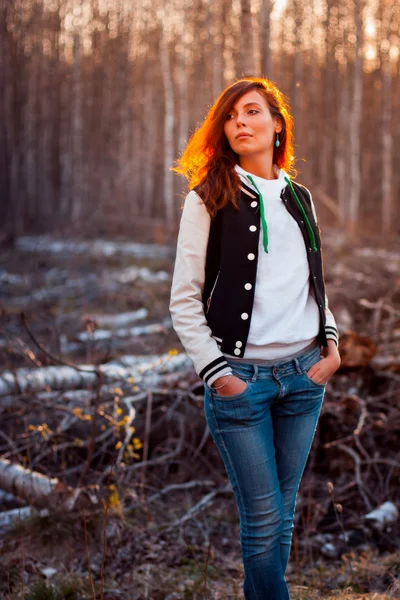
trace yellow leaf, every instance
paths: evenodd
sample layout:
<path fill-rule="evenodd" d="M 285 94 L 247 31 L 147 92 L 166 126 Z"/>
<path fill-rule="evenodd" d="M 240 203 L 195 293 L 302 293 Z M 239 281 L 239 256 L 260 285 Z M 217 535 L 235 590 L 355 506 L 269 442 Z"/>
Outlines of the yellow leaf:
<path fill-rule="evenodd" d="M 116 449 L 120 449 L 122 445 L 122 442 L 120 441 L 118 441 L 115 446 Z"/>
<path fill-rule="evenodd" d="M 109 501 L 109 505 L 110 507 L 114 507 L 119 506 L 120 502 L 118 491 L 117 491 L 115 487 L 111 492 L 108 499 Z"/>

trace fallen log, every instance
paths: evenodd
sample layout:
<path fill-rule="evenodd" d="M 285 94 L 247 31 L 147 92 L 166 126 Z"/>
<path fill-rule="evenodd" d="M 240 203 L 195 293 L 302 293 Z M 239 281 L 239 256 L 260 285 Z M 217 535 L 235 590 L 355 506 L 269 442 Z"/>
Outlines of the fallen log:
<path fill-rule="evenodd" d="M 13 494 L 19 498 L 28 502 L 28 504 L 37 508 L 42 508 L 51 506 L 52 509 L 70 512 L 76 507 L 78 500 L 82 498 L 85 505 L 97 505 L 99 502 L 98 494 L 99 490 L 97 486 L 90 488 L 72 488 L 66 485 L 57 478 L 51 478 L 5 459 L 0 459 L 0 489 Z"/>
<path fill-rule="evenodd" d="M 108 257 L 116 255 L 131 256 L 138 258 L 163 258 L 167 259 L 173 257 L 176 248 L 154 244 L 144 244 L 129 242 L 115 242 L 108 240 L 101 239 L 84 241 L 74 240 L 58 240 L 46 235 L 39 236 L 21 236 L 16 239 L 15 246 L 17 249 L 30 252 L 61 254 L 65 255 L 67 253 L 79 255 L 102 256 Z"/>
<path fill-rule="evenodd" d="M 186 354 L 182 353 L 174 355 L 167 353 L 160 356 L 125 356 L 105 364 L 97 366 L 91 365 L 67 366 L 63 365 L 34 368 L 21 368 L 14 371 L 6 370 L 0 373 L 0 397 L 15 394 L 38 392 L 49 390 L 58 390 L 63 391 L 82 388 L 95 388 L 99 372 L 103 383 L 110 383 L 127 380 L 131 383 L 156 386 L 163 382 L 163 375 L 192 369 L 192 363 Z"/>

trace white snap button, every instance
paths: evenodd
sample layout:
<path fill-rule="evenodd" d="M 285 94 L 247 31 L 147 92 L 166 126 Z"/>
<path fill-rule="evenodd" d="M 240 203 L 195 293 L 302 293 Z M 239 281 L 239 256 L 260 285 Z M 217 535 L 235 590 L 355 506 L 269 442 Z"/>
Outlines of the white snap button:
<path fill-rule="evenodd" d="M 234 352 L 235 355 L 240 355 L 241 353 L 240 349 L 235 349 Z"/>
<path fill-rule="evenodd" d="M 248 259 L 250 260 L 254 260 L 255 256 L 255 254 L 251 253 L 250 252 L 247 256 Z"/>
<path fill-rule="evenodd" d="M 250 231 L 255 232 L 257 229 L 257 227 L 253 225 L 252 224 L 249 228 Z"/>
<path fill-rule="evenodd" d="M 257 201 L 253 201 L 252 203 L 251 201 L 251 207 L 255 208 L 256 206 L 257 208 L 258 203 Z"/>
<path fill-rule="evenodd" d="M 248 315 L 247 313 L 243 313 L 242 312 L 241 317 L 243 320 L 247 320 L 248 319 Z"/>
<path fill-rule="evenodd" d="M 242 346 L 243 345 L 241 341 L 236 341 L 236 344 L 235 342 L 236 347 L 241 348 Z"/>
<path fill-rule="evenodd" d="M 244 287 L 245 287 L 246 290 L 251 290 L 252 288 L 252 284 L 250 283 L 246 283 Z"/>

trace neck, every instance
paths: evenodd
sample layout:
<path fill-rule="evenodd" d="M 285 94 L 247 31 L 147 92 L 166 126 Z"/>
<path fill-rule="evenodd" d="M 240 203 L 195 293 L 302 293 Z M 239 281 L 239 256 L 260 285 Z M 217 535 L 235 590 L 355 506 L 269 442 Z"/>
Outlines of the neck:
<path fill-rule="evenodd" d="M 261 156 L 239 156 L 239 166 L 250 173 L 260 177 L 268 180 L 272 180 L 277 179 L 273 167 L 272 156 L 267 157 L 265 155 Z"/>

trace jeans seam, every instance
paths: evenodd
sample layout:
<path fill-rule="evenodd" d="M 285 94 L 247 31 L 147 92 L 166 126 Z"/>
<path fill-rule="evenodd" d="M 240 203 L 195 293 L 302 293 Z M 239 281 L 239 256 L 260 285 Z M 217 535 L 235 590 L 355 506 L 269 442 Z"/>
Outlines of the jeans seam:
<path fill-rule="evenodd" d="M 216 416 L 213 402 L 210 402 L 210 407 L 213 414 L 214 421 L 216 426 L 215 429 L 219 437 L 221 444 L 223 447 L 227 457 L 234 476 L 235 481 L 240 498 L 241 503 L 244 511 L 244 501 L 241 492 L 236 472 L 232 463 L 232 461 L 224 440 L 223 433 L 219 428 L 218 422 Z M 250 576 L 250 581 L 257 598 L 258 598 L 258 595 L 251 572 L 249 570 L 248 576 Z M 212 401 L 214 399 L 211 397 Z"/>

